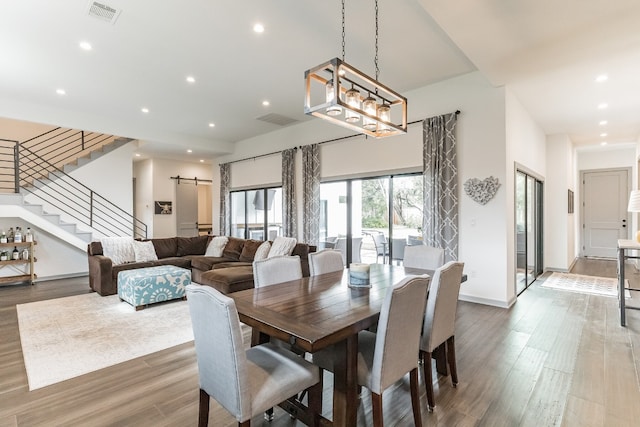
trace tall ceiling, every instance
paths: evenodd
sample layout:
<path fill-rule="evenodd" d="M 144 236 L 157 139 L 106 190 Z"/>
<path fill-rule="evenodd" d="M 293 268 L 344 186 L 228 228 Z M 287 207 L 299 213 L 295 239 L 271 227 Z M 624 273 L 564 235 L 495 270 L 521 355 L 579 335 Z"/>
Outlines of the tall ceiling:
<path fill-rule="evenodd" d="M 215 0 L 152 1 L 98 0 L 119 12 L 114 24 L 89 15 L 89 0 L 22 0 L 3 3 L 0 18 L 0 117 L 109 133 L 147 141 L 146 149 L 183 158 L 188 147 L 200 158 L 231 152 L 235 142 L 282 128 L 259 118 L 283 119 L 295 123 L 313 119 L 303 114 L 304 71 L 342 53 L 340 1 L 262 0 L 225 1 Z M 567 133 L 577 145 L 637 142 L 640 132 L 640 11 L 639 0 L 545 0 L 531 1 L 495 0 L 379 0 L 379 51 L 380 81 L 401 93 L 476 70 L 496 86 L 508 86 L 546 134 Z M 346 0 L 345 60 L 370 75 L 374 75 L 374 2 L 370 0 Z M 263 34 L 252 31 L 256 22 L 265 25 Z M 594 79 L 604 73 L 609 79 L 599 84 Z M 92 50 L 82 50 L 80 42 L 90 42 Z M 409 97 L 409 121 L 423 118 L 412 116 Z M 598 109 L 600 103 L 608 103 L 607 109 Z"/>

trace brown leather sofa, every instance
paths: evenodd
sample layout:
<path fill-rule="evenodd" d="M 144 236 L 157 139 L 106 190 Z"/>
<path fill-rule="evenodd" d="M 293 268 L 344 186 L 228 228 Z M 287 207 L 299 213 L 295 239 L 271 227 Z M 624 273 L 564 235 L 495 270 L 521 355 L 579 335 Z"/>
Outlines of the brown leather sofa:
<path fill-rule="evenodd" d="M 224 249 L 222 257 L 214 257 L 204 256 L 209 242 L 213 236 L 199 236 L 195 237 L 179 237 L 150 239 L 154 246 L 158 261 L 136 262 L 114 265 L 109 257 L 104 256 L 101 242 L 90 242 L 87 249 L 89 268 L 89 282 L 91 289 L 103 296 L 117 294 L 117 276 L 120 271 L 164 265 L 170 265 L 190 269 L 193 282 L 214 287 L 225 294 L 254 287 L 252 264 L 255 253 L 262 241 L 230 237 Z M 297 243 L 291 255 L 299 255 L 301 260 L 303 275 L 309 276 L 308 254 L 315 251 L 316 247 L 301 243 Z"/>

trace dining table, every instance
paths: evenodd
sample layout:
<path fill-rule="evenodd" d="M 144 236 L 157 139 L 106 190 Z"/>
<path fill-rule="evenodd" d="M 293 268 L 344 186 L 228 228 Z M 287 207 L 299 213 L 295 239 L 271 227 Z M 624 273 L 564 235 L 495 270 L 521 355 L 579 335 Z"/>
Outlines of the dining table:
<path fill-rule="evenodd" d="M 358 397 L 357 375 L 358 333 L 377 324 L 384 298 L 391 287 L 409 275 L 432 274 L 434 271 L 373 263 L 370 267 L 369 287 L 351 287 L 349 283 L 349 269 L 295 280 L 274 285 L 249 289 L 229 294 L 235 301 L 240 321 L 253 328 L 252 345 L 274 338 L 287 342 L 299 352 L 313 353 L 335 345 L 334 360 L 333 421 L 320 417 L 319 425 L 355 426 L 357 419 Z M 309 425 L 318 422 L 307 414 L 299 419 Z"/>

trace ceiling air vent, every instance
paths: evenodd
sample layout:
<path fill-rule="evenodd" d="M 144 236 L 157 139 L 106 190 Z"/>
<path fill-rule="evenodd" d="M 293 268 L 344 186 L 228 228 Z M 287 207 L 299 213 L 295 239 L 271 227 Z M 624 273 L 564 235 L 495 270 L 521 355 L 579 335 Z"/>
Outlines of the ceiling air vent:
<path fill-rule="evenodd" d="M 274 113 L 271 113 L 257 118 L 256 120 L 258 120 L 273 124 L 280 126 L 286 126 L 296 122 L 298 122 L 298 120 L 282 115 Z"/>
<path fill-rule="evenodd" d="M 94 1 L 90 1 L 88 5 L 88 15 L 110 23 L 114 25 L 122 9 L 117 9 L 109 6 L 105 4 Z"/>

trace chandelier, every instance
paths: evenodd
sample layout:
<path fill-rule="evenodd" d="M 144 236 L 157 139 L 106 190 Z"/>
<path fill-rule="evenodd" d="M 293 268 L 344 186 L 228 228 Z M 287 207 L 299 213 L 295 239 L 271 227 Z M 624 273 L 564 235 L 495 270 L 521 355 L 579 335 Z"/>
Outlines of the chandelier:
<path fill-rule="evenodd" d="M 407 133 L 407 99 L 393 90 L 379 82 L 378 51 L 378 0 L 375 1 L 375 80 L 344 61 L 345 55 L 345 0 L 342 0 L 342 59 L 336 57 L 324 63 L 305 71 L 305 114 L 309 114 L 361 133 L 377 138 Z"/>

